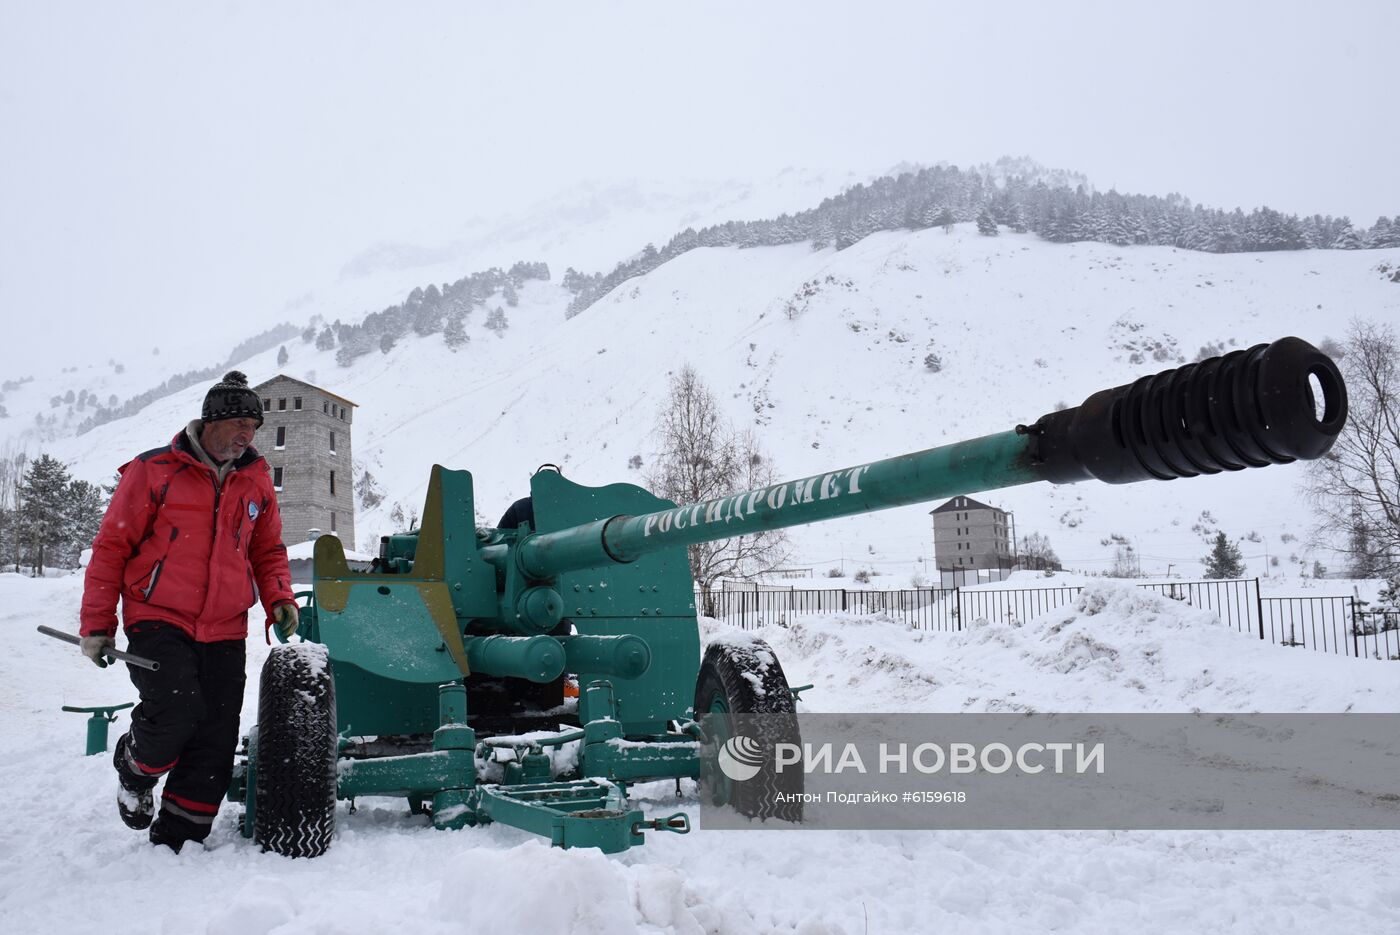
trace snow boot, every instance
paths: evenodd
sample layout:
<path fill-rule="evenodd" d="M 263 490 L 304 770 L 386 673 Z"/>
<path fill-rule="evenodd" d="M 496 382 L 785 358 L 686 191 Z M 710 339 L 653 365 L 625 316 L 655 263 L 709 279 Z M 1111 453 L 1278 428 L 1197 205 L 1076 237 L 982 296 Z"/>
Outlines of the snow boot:
<path fill-rule="evenodd" d="M 136 767 L 128 752 L 129 734 L 123 734 L 115 746 L 113 764 L 118 775 L 119 785 L 117 800 L 119 814 L 124 824 L 135 830 L 144 830 L 152 824 L 154 813 L 153 789 L 159 777 L 145 775 Z"/>
<path fill-rule="evenodd" d="M 153 846 L 163 845 L 179 855 L 187 839 L 171 832 L 158 823 L 151 828 L 150 841 Z M 150 823 L 149 817 L 146 823 Z"/>

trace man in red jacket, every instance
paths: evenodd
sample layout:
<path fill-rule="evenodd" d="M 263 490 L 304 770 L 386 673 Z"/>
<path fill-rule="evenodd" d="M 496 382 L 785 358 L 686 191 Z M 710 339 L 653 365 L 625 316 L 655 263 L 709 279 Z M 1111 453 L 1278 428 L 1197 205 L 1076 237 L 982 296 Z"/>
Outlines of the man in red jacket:
<path fill-rule="evenodd" d="M 101 524 L 86 573 L 81 612 L 82 653 L 105 667 L 104 650 L 114 647 L 119 596 L 129 651 L 161 663 L 158 671 L 128 667 L 142 701 L 133 710 L 131 728 L 116 744 L 114 760 L 119 779 L 118 806 L 123 822 L 135 829 L 150 828 L 151 841 L 179 851 L 185 842 L 206 839 L 230 780 L 244 688 L 248 608 L 259 601 L 282 633 L 294 633 L 298 620 L 281 533 L 280 513 L 268 466 L 250 442 L 263 421 L 261 402 L 241 372 L 233 371 L 206 393 L 201 419 L 193 420 L 166 446 L 145 452 L 120 468 L 121 478 Z M 155 816 L 153 789 L 161 775 L 166 776 L 159 817 Z"/>

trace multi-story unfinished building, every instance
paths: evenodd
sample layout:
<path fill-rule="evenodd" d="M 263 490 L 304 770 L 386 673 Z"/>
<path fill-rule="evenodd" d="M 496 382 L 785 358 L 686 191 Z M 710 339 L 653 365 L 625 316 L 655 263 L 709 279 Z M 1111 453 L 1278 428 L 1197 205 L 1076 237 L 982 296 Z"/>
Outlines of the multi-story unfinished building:
<path fill-rule="evenodd" d="M 945 571 L 980 569 L 1008 570 L 1015 564 L 1008 512 L 964 496 L 953 498 L 931 511 L 933 519 L 935 557 L 938 568 Z"/>
<path fill-rule="evenodd" d="M 270 465 L 283 519 L 283 541 L 288 547 L 326 533 L 335 533 L 349 549 L 355 548 L 351 432 L 354 403 L 325 389 L 281 374 L 255 387 L 263 402 L 264 424 L 259 431 L 255 445 Z"/>

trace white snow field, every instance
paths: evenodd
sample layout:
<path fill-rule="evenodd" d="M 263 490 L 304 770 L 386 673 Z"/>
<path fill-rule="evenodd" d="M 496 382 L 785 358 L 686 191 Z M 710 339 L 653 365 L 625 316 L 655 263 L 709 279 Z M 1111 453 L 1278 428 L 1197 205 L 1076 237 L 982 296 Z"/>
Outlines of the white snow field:
<path fill-rule="evenodd" d="M 1343 338 L 1351 317 L 1377 322 L 1400 321 L 1400 287 L 1378 271 L 1400 264 L 1400 249 L 1213 255 L 1160 247 L 1120 247 L 1098 243 L 1052 244 L 1030 235 L 979 236 L 971 223 L 952 231 L 881 231 L 840 252 L 797 244 L 779 247 L 697 249 L 625 284 L 571 320 L 557 262 L 550 282 L 526 283 L 502 333 L 486 330 L 481 305 L 466 318 L 471 342 L 454 354 L 438 336 L 407 335 L 389 353 L 371 352 L 345 368 L 297 336 L 287 340 L 288 364 L 278 367 L 276 348 L 237 363 L 256 385 L 282 371 L 354 400 L 355 482 L 369 470 L 385 497 L 377 507 L 357 509 L 355 547 L 376 552 L 379 535 L 400 531 L 390 513 L 420 510 L 431 464 L 472 471 L 481 520 L 491 523 L 526 489 L 531 471 L 549 461 L 580 484 L 643 483 L 654 462 L 653 429 L 672 374 L 693 365 L 738 428 L 755 430 L 781 481 L 1010 429 L 1096 391 L 1193 360 L 1207 346 L 1217 353 L 1294 334 L 1314 343 Z M 1307 547 L 1314 514 L 1298 491 L 1305 467 L 1296 465 L 1171 483 L 1032 485 L 977 495 L 1015 514 L 1017 536 L 1043 532 L 1068 568 L 1104 572 L 1112 565 L 1119 542 L 1134 542 L 1144 574 L 1197 577 L 1215 528 L 1241 538 L 1250 575 L 1311 573 L 1313 559 L 1339 564 Z M 124 399 L 227 352 L 205 341 L 202 350 L 127 361 L 123 375 L 92 361 L 72 373 L 43 373 L 5 395 L 0 442 L 59 457 L 82 479 L 106 483 L 125 459 L 168 441 L 198 411 L 207 384 L 193 386 L 78 437 L 71 434 L 83 416 L 50 400 L 75 387 Z M 932 568 L 931 505 L 914 506 L 792 530 L 792 565 L 903 574 Z M 324 306 L 326 316 L 354 322 L 374 306 Z M 59 419 L 43 440 L 35 436 L 35 417 Z M 395 281 L 397 300 L 421 279 Z"/>
<path fill-rule="evenodd" d="M 114 810 L 115 780 L 108 756 L 83 757 L 84 716 L 59 712 L 60 707 L 136 700 L 122 667 L 98 671 L 72 648 L 34 633 L 36 623 L 76 630 L 81 577 L 37 579 L 7 573 L 0 576 L 0 802 L 0 932 L 21 933 L 402 933 L 788 933 L 942 932 L 955 933 L 1346 933 L 1376 935 L 1400 931 L 1400 832 L 921 832 L 695 831 L 686 836 L 650 833 L 647 844 L 618 856 L 552 849 L 530 834 L 498 826 L 437 833 L 396 799 L 361 800 L 354 815 L 341 803 L 336 839 L 325 857 L 295 861 L 264 853 L 237 834 L 237 807 L 224 809 L 206 846 L 174 855 L 122 826 Z M 1400 665 L 1271 646 L 1223 627 L 1215 617 L 1124 584 L 1092 584 L 1078 602 L 1017 627 L 980 623 L 961 633 L 916 632 L 886 620 L 857 617 L 812 618 L 759 632 L 776 650 L 792 684 L 815 683 L 802 705 L 810 711 L 1126 711 L 1316 712 L 1400 710 Z M 692 783 L 678 804 L 671 783 L 639 789 L 649 814 L 698 810 Z M 256 677 L 267 649 L 257 634 L 250 639 L 244 727 L 256 718 Z M 701 626 L 706 639 L 739 634 L 708 619 Z"/>

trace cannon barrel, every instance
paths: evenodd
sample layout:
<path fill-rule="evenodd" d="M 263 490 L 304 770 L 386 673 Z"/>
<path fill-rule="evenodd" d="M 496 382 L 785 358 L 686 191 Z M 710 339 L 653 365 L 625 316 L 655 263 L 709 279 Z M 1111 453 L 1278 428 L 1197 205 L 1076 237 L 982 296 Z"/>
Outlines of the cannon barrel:
<path fill-rule="evenodd" d="M 702 502 L 635 516 L 620 515 L 581 526 L 527 537 L 519 545 L 518 562 L 528 576 L 544 579 L 565 571 L 630 562 L 647 552 L 1033 482 L 1069 483 L 1092 478 L 1115 484 L 1151 479 L 1166 480 L 1318 458 L 1327 452 L 1346 421 L 1346 388 L 1334 361 L 1300 338 L 1288 337 L 1169 370 L 1090 395 L 1080 406 L 1044 415 L 1032 425 Z"/>

